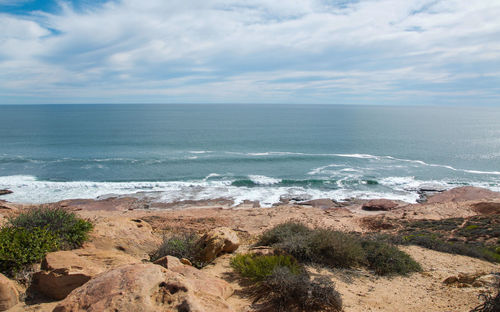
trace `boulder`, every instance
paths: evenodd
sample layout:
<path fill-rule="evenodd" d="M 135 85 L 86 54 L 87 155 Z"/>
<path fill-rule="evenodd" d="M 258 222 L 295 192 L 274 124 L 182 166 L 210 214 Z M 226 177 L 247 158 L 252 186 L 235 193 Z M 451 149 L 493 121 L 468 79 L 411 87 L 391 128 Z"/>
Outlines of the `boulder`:
<path fill-rule="evenodd" d="M 72 250 L 73 253 L 94 263 L 105 270 L 107 270 L 121 266 L 126 264 L 141 263 L 141 260 L 137 258 L 118 250 L 110 249 L 96 249 L 93 245 L 89 244 L 85 244 L 84 248 Z"/>
<path fill-rule="evenodd" d="M 161 243 L 161 238 L 153 233 L 152 226 L 143 220 L 118 217 L 109 219 L 105 218 L 97 219 L 94 223 L 94 228 L 90 235 L 89 241 L 96 249 L 109 249 L 118 250 L 140 259 L 149 259 L 149 254 L 156 250 Z"/>
<path fill-rule="evenodd" d="M 92 262 L 69 251 L 59 251 L 47 254 L 43 260 L 41 266 L 42 271 L 35 273 L 33 277 L 32 287 L 48 297 L 59 300 L 64 298 L 73 290 L 84 284 L 92 278 L 104 270 Z"/>
<path fill-rule="evenodd" d="M 337 207 L 339 206 L 337 202 L 333 200 L 329 199 L 314 199 L 316 200 L 311 200 L 298 203 L 301 205 L 306 205 L 311 206 L 317 208 L 326 209 L 330 208 Z"/>
<path fill-rule="evenodd" d="M 5 311 L 11 308 L 16 305 L 19 301 L 19 294 L 13 282 L 6 277 L 0 273 L 0 311 Z"/>
<path fill-rule="evenodd" d="M 240 243 L 239 239 L 236 232 L 226 227 L 220 227 L 210 231 L 204 235 L 199 239 L 195 245 L 197 252 L 196 260 L 204 263 L 208 263 L 214 260 L 218 256 L 223 253 L 232 253 L 239 247 Z"/>
<path fill-rule="evenodd" d="M 456 202 L 475 200 L 496 199 L 500 199 L 500 193 L 492 191 L 487 189 L 469 186 L 454 188 L 450 190 L 431 196 L 427 199 L 427 203 L 433 204 L 433 203 Z"/>
<path fill-rule="evenodd" d="M 122 266 L 99 275 L 74 291 L 54 308 L 53 312 L 86 311 L 92 312 L 103 311 L 142 311 L 146 312 L 161 311 L 208 311 L 232 311 L 225 300 L 228 294 L 222 293 L 210 284 L 205 284 L 199 287 L 192 278 L 154 264 L 135 264 Z M 221 283 L 226 283 L 218 278 L 210 278 Z"/>
<path fill-rule="evenodd" d="M 376 200 L 371 200 L 367 202 L 362 205 L 362 209 L 368 211 L 390 211 L 397 207 L 398 205 L 399 204 L 391 200 L 385 199 L 374 199 Z"/>
<path fill-rule="evenodd" d="M 0 195 L 5 195 L 13 193 L 11 190 L 3 189 L 0 190 Z"/>

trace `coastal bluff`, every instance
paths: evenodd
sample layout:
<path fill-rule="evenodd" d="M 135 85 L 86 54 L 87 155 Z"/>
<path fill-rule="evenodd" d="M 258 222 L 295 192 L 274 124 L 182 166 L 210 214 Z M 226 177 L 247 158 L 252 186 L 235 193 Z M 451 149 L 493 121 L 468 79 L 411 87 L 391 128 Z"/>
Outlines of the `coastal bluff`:
<path fill-rule="evenodd" d="M 151 207 L 151 203 L 127 196 L 99 200 L 77 199 L 42 205 L 46 207 L 65 209 L 92 223 L 93 227 L 86 242 L 79 248 L 47 253 L 41 262 L 25 272 L 27 278 L 0 275 L 0 311 L 239 311 L 261 311 L 262 307 L 251 300 L 250 290 L 229 264 L 234 255 L 256 250 L 271 250 L 266 247 L 254 247 L 262 232 L 288 221 L 300 222 L 313 229 L 330 229 L 362 236 L 379 234 L 408 237 L 419 231 L 439 236 L 444 242 L 484 244 L 489 247 L 497 237 L 500 229 L 500 193 L 473 187 L 461 187 L 437 193 L 428 197 L 425 202 L 412 204 L 384 199 L 337 202 L 327 199 L 297 203 L 285 203 L 269 208 L 255 208 L 253 203 L 236 206 L 222 200 L 215 201 L 172 204 L 167 207 Z M 479 294 L 495 295 L 500 281 L 500 266 L 498 262 L 402 242 L 396 245 L 421 265 L 422 271 L 407 275 L 387 277 L 378 275 L 363 266 L 352 269 L 327 269 L 320 266 L 305 266 L 310 275 L 326 278 L 333 282 L 343 301 L 343 311 L 469 311 L 482 303 Z M 163 243 L 164 237 L 180 233 L 195 233 L 202 239 L 195 243 L 203 252 L 203 267 L 189 260 L 169 255 L 153 262 L 151 257 Z M 5 224 L 7 219 L 29 210 L 32 206 L 1 201 L 0 220 Z"/>

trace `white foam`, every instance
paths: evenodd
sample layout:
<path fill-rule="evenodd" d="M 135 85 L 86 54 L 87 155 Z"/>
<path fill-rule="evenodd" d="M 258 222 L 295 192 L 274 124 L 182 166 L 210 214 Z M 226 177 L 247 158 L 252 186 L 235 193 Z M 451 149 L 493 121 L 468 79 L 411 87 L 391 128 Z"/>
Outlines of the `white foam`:
<path fill-rule="evenodd" d="M 281 179 L 278 179 L 270 177 L 259 175 L 249 175 L 250 180 L 256 184 L 261 185 L 270 185 L 277 184 L 281 182 Z"/>
<path fill-rule="evenodd" d="M 200 151 L 189 151 L 189 153 L 194 154 L 201 154 L 212 153 L 212 151 L 198 150 Z"/>

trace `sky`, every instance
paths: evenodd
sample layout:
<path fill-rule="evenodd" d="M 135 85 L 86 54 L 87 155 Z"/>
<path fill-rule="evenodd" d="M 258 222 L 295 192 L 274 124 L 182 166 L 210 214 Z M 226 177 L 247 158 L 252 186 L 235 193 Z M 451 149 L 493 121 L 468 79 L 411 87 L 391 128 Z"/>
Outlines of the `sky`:
<path fill-rule="evenodd" d="M 0 104 L 75 103 L 274 103 L 428 105 L 500 105 L 500 0 L 494 0 L 253 0 L 71 0 L 0 0 Z"/>

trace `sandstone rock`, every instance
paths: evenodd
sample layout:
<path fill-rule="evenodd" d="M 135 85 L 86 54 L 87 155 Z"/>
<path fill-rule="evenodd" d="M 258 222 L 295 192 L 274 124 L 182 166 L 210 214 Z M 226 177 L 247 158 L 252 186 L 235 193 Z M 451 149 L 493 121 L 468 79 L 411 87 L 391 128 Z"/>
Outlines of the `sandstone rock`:
<path fill-rule="evenodd" d="M 102 311 L 142 311 L 146 312 L 161 311 L 219 311 L 223 312 L 231 310 L 223 297 L 228 296 L 207 285 L 200 287 L 193 283 L 192 278 L 154 264 L 136 264 L 123 266 L 104 273 L 96 277 L 81 287 L 75 290 L 53 310 L 54 312 L 85 311 L 93 312 Z M 221 282 L 225 282 L 215 278 L 210 278 Z"/>
<path fill-rule="evenodd" d="M 398 206 L 399 205 L 395 202 L 391 200 L 385 199 L 374 199 L 376 200 L 371 200 L 367 202 L 362 205 L 362 209 L 368 211 L 388 211 L 392 210 Z"/>
<path fill-rule="evenodd" d="M 161 244 L 161 238 L 153 234 L 152 227 L 146 222 L 140 219 L 118 218 L 109 219 L 103 218 L 95 221 L 93 231 L 91 232 L 89 241 L 98 249 L 110 249 L 119 250 L 138 258 L 143 259 L 149 259 L 149 255 Z"/>
<path fill-rule="evenodd" d="M 491 191 L 487 189 L 469 186 L 452 189 L 432 196 L 428 198 L 427 203 L 433 203 L 456 202 L 467 201 L 472 200 L 476 200 L 493 199 L 500 198 L 500 193 Z"/>
<path fill-rule="evenodd" d="M 11 190 L 3 189 L 1 190 L 0 191 L 0 195 L 5 195 L 13 193 Z"/>
<path fill-rule="evenodd" d="M 234 252 L 240 245 L 239 239 L 236 233 L 232 230 L 226 227 L 220 227 L 210 231 L 201 237 L 198 241 L 195 246 L 198 251 L 197 260 L 203 262 L 208 263 L 212 261 L 219 255 L 225 252 L 228 253 Z"/>
<path fill-rule="evenodd" d="M 84 258 L 94 263 L 101 268 L 107 270 L 121 266 L 126 264 L 141 263 L 141 260 L 137 258 L 118 250 L 110 249 L 97 249 L 91 244 L 85 244 L 84 248 L 72 250 L 72 252 L 79 256 Z"/>
<path fill-rule="evenodd" d="M 301 205 L 305 205 L 312 206 L 312 207 L 326 209 L 336 207 L 338 206 L 338 203 L 330 199 L 314 199 L 316 200 L 311 200 L 298 203 Z"/>
<path fill-rule="evenodd" d="M 13 282 L 6 277 L 0 273 L 0 311 L 5 311 L 11 308 L 16 305 L 19 301 L 19 294 Z"/>
<path fill-rule="evenodd" d="M 154 264 L 159 265 L 165 268 L 168 268 L 168 257 L 170 256 L 166 256 L 162 257 L 158 259 L 153 262 Z"/>
<path fill-rule="evenodd" d="M 181 258 L 180 261 L 181 263 L 187 265 L 192 266 L 192 264 L 190 260 L 186 258 Z"/>
<path fill-rule="evenodd" d="M 51 298 L 60 300 L 64 298 L 74 289 L 84 284 L 92 278 L 104 270 L 92 262 L 69 251 L 59 251 L 47 254 L 43 260 L 41 266 L 42 271 L 38 272 L 33 275 L 33 280 L 32 285 L 36 290 Z"/>
<path fill-rule="evenodd" d="M 249 250 L 249 254 L 250 253 L 258 255 L 273 255 L 276 253 L 276 249 L 272 247 L 264 246 L 255 246 L 257 247 L 253 247 Z"/>

